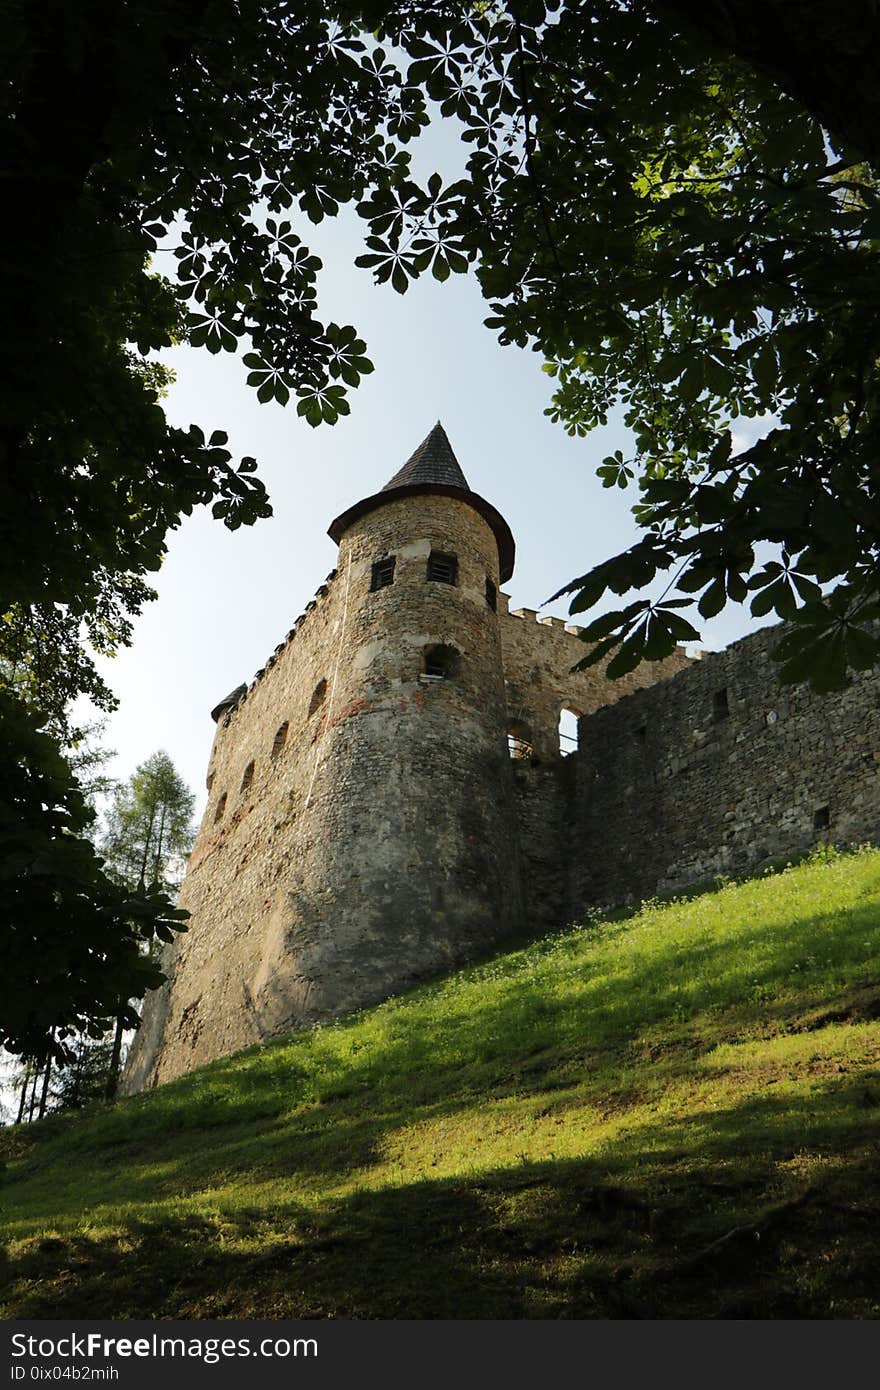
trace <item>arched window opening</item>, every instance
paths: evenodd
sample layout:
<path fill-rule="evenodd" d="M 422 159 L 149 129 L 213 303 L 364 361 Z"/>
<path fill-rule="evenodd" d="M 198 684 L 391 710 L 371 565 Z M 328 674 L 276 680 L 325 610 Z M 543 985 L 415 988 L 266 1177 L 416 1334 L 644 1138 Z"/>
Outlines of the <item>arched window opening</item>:
<path fill-rule="evenodd" d="M 255 765 L 254 761 L 250 761 L 244 771 L 241 782 L 240 791 L 243 794 L 248 791 L 253 781 Z"/>
<path fill-rule="evenodd" d="M 493 611 L 497 611 L 497 589 L 492 579 L 487 576 L 485 583 L 485 591 L 486 603 Z"/>
<path fill-rule="evenodd" d="M 530 726 L 521 720 L 513 720 L 508 725 L 508 748 L 511 759 L 522 760 L 531 758 L 533 753 L 533 735 Z"/>
<path fill-rule="evenodd" d="M 218 823 L 224 815 L 227 801 L 227 794 L 225 791 L 220 797 L 217 804 L 214 817 L 214 824 Z"/>
<path fill-rule="evenodd" d="M 326 679 L 322 678 L 316 686 L 312 695 L 307 716 L 311 717 L 320 707 L 323 703 L 326 695 L 327 685 Z"/>
<path fill-rule="evenodd" d="M 454 648 L 445 644 L 440 644 L 426 649 L 424 655 L 424 675 L 436 679 L 450 679 L 457 673 L 459 652 Z"/>
<path fill-rule="evenodd" d="M 286 720 L 278 729 L 275 735 L 271 752 L 271 756 L 273 760 L 277 758 L 283 750 L 287 737 L 289 724 Z"/>
<path fill-rule="evenodd" d="M 727 688 L 723 688 L 713 693 L 713 718 L 714 722 L 719 722 L 729 718 L 729 704 Z"/>
<path fill-rule="evenodd" d="M 580 711 L 568 705 L 561 709 L 558 727 L 559 751 L 563 757 L 578 751 L 578 722 Z"/>

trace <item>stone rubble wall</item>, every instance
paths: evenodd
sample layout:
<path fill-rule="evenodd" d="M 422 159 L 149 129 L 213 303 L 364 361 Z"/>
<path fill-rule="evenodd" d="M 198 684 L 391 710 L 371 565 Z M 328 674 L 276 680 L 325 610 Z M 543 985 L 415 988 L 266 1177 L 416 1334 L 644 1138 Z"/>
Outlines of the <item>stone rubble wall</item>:
<path fill-rule="evenodd" d="M 503 660 L 509 720 L 522 722 L 532 730 L 534 757 L 540 761 L 559 754 L 558 724 L 563 707 L 582 717 L 633 692 L 664 680 L 686 667 L 690 661 L 681 647 L 663 661 L 643 664 L 616 682 L 607 680 L 604 663 L 579 672 L 570 669 L 590 651 L 578 636 L 584 629 L 558 618 L 538 618 L 537 611 L 526 608 L 509 610 L 508 595 L 499 594 L 499 611 Z"/>
<path fill-rule="evenodd" d="M 576 756 L 557 755 L 543 763 L 524 758 L 511 759 L 516 795 L 520 848 L 523 870 L 523 890 L 529 931 L 552 930 L 572 920 L 573 910 L 571 895 L 571 859 L 575 852 L 571 808 L 575 778 Z"/>
<path fill-rule="evenodd" d="M 326 701 L 310 716 L 307 711 L 320 680 L 331 681 L 342 608 L 340 584 L 334 571 L 249 686 L 238 705 L 219 719 L 208 769 L 209 798 L 189 862 L 179 903 L 191 913 L 189 929 L 164 950 L 162 964 L 169 981 L 147 997 L 143 1019 L 126 1066 L 125 1088 L 133 1091 L 264 1039 L 268 1028 L 252 993 L 268 944 L 282 922 L 285 885 L 295 860 L 301 819 L 326 714 Z M 276 738 L 285 720 L 289 726 L 282 746 L 277 749 Z M 251 784 L 242 789 L 246 768 L 254 762 Z"/>
<path fill-rule="evenodd" d="M 170 982 L 150 996 L 125 1075 L 125 1088 L 133 1091 L 312 1021 L 360 1008 L 485 951 L 499 936 L 522 929 L 523 912 L 513 772 L 508 754 L 498 614 L 486 602 L 486 578 L 498 585 L 497 543 L 483 516 L 457 498 L 419 496 L 393 499 L 351 525 L 341 541 L 339 567 L 238 703 L 219 723 L 209 766 L 209 800 L 180 897 L 191 916 L 189 931 L 168 948 L 163 964 Z M 427 561 L 432 548 L 458 556 L 458 584 L 426 582 Z M 443 643 L 455 651 L 456 669 L 449 680 L 424 674 L 426 649 Z M 372 563 L 392 553 L 397 557 L 393 585 L 371 592 Z M 308 713 L 320 681 L 327 683 L 320 708 Z"/>
<path fill-rule="evenodd" d="M 576 789 L 570 812 L 578 854 L 573 858 L 571 898 L 577 916 L 592 906 L 617 904 L 711 880 L 714 876 L 745 874 L 828 841 L 840 844 L 877 842 L 880 835 L 880 675 L 856 673 L 849 688 L 822 698 L 805 686 L 781 686 L 771 652 L 785 629 L 778 626 L 757 632 L 719 653 L 708 654 L 675 677 L 580 720 Z"/>

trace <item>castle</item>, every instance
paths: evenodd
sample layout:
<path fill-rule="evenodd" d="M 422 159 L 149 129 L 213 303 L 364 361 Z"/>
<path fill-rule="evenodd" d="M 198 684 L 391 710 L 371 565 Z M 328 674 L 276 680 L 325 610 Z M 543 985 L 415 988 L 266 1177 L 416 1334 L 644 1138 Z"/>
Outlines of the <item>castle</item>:
<path fill-rule="evenodd" d="M 328 528 L 339 547 L 339 563 L 250 685 L 238 687 L 211 712 L 218 725 L 207 776 L 209 798 L 179 900 L 191 914 L 189 930 L 165 950 L 166 985 L 149 995 L 124 1076 L 128 1092 L 155 1085 L 214 1058 L 370 1004 L 472 958 L 520 930 L 563 925 L 592 907 L 753 868 L 825 840 L 876 841 L 879 828 L 880 703 L 876 676 L 860 673 L 846 690 L 823 700 L 804 688 L 782 689 L 769 655 L 779 633 L 767 629 L 699 662 L 679 652 L 610 683 L 601 666 L 571 671 L 585 653 L 578 628 L 528 609 L 510 610 L 501 586 L 513 572 L 515 541 L 499 511 L 470 488 L 440 423 L 384 488 L 349 507 Z M 564 757 L 558 723 L 563 709 L 578 717 L 578 750 Z"/>

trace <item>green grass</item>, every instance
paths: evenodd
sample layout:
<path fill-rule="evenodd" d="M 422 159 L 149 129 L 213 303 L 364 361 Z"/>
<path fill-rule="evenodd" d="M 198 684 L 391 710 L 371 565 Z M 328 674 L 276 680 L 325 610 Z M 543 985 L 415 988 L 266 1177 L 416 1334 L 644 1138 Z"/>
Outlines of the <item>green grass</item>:
<path fill-rule="evenodd" d="M 517 950 L 344 1021 L 221 1061 L 155 1091 L 81 1116 L 58 1116 L 4 1133 L 2 1309 L 6 1317 L 875 1317 L 880 1309 L 877 1252 L 880 1055 L 880 852 L 828 857 L 692 899 L 647 905 L 624 919 L 597 921 Z"/>

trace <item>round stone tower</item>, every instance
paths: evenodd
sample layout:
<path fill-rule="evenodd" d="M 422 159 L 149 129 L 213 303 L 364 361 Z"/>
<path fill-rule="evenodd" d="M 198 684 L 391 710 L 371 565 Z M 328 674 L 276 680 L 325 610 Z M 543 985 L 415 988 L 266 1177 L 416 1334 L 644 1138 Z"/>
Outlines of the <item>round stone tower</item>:
<path fill-rule="evenodd" d="M 438 970 L 473 957 L 521 924 L 522 902 L 513 779 L 507 745 L 505 693 L 496 603 L 498 588 L 512 573 L 515 546 L 509 528 L 496 509 L 470 489 L 439 421 L 411 458 L 380 492 L 363 499 L 334 520 L 328 533 L 339 544 L 337 626 L 329 647 L 322 721 L 299 825 L 300 843 L 289 898 L 289 925 L 282 952 L 265 961 L 265 985 L 295 964 L 300 990 L 298 1013 L 305 1019 L 335 1014 L 385 997 Z"/>

